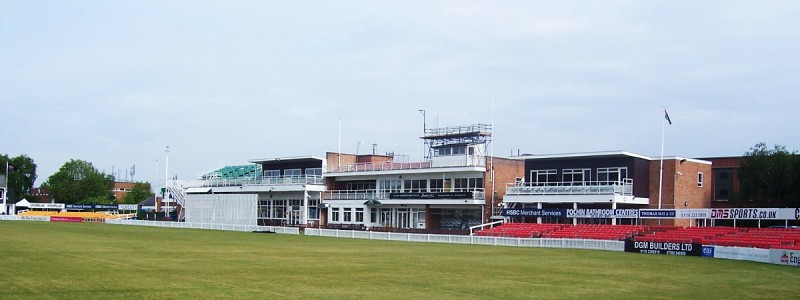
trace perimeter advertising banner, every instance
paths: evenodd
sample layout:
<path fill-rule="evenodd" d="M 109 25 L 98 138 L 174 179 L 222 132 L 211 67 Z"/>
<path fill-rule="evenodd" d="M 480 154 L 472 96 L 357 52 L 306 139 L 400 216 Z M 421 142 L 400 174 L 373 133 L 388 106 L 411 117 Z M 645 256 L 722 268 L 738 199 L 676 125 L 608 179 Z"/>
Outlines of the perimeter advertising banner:
<path fill-rule="evenodd" d="M 83 218 L 81 217 L 71 217 L 55 216 L 51 216 L 50 219 L 51 222 L 83 222 Z"/>
<path fill-rule="evenodd" d="M 30 203 L 29 208 L 32 209 L 64 209 L 65 205 L 66 204 L 60 203 Z"/>
<path fill-rule="evenodd" d="M 511 217 L 544 217 L 567 218 L 567 209 L 503 209 L 501 213 L 502 216 Z"/>
<path fill-rule="evenodd" d="M 702 256 L 703 251 L 703 247 L 701 244 L 687 243 L 661 242 L 653 242 L 645 241 L 639 242 L 631 240 L 625 240 L 625 252 L 630 252 L 648 254 L 658 254 L 684 256 Z"/>
<path fill-rule="evenodd" d="M 773 249 L 769 249 L 769 262 L 774 264 L 794 266 L 796 267 L 800 266 L 800 250 L 789 250 Z"/>
<path fill-rule="evenodd" d="M 441 192 L 437 193 L 419 192 L 417 193 L 390 193 L 389 196 L 390 199 L 473 199 L 473 192 Z"/>

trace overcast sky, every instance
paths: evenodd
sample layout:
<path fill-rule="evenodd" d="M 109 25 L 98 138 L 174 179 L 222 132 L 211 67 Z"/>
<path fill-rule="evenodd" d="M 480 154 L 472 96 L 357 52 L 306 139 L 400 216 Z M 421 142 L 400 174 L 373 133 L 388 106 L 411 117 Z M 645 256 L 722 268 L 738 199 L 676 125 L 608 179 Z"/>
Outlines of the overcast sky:
<path fill-rule="evenodd" d="M 341 119 L 342 151 L 367 153 L 376 142 L 380 154 L 391 150 L 418 162 L 423 156 L 421 108 L 426 110 L 428 127 L 494 122 L 494 155 L 507 156 L 517 152 L 541 154 L 621 150 L 657 157 L 660 152 L 663 111 L 666 107 L 674 124 L 666 128 L 665 155 L 691 157 L 741 155 L 757 142 L 786 145 L 792 151 L 800 148 L 800 1 L 371 1 L 24 1 L 0 1 L 0 153 L 31 156 L 38 165 L 37 187 L 69 159 L 84 159 L 106 172 L 136 165 L 136 180 L 164 179 L 165 146 L 170 145 L 169 174 L 186 180 L 223 162 L 234 165 L 255 158 L 316 155 L 337 151 L 338 124 Z"/>

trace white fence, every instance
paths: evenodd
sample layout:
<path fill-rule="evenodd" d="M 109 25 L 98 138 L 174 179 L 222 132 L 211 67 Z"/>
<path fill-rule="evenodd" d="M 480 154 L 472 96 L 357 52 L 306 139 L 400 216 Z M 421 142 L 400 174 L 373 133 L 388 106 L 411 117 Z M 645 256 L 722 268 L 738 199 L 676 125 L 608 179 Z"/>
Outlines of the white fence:
<path fill-rule="evenodd" d="M 299 235 L 299 228 L 293 227 L 262 226 L 250 225 L 219 224 L 209 223 L 174 222 L 162 221 L 125 220 L 119 219 L 110 219 L 105 222 L 111 224 L 128 225 L 157 227 L 174 228 L 197 229 L 222 230 L 229 231 L 234 231 L 251 232 L 255 231 L 264 232 L 273 232 L 283 234 Z"/>
<path fill-rule="evenodd" d="M 539 238 L 513 238 L 458 235 L 421 234 L 381 232 L 363 231 L 322 229 L 306 228 L 304 232 L 306 236 L 314 236 L 379 240 L 417 242 L 440 243 L 467 244 L 502 246 L 557 248 L 582 249 L 595 250 L 624 251 L 624 241 L 617 241 L 582 239 L 561 239 Z"/>

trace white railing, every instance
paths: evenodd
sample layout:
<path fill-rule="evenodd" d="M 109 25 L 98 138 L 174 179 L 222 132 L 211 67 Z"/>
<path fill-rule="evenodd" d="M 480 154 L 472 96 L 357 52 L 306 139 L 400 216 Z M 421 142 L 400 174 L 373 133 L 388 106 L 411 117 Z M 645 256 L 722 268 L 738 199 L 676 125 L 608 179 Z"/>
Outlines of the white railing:
<path fill-rule="evenodd" d="M 173 228 L 196 229 L 222 230 L 229 231 L 254 232 L 254 231 L 263 232 L 273 232 L 283 234 L 299 235 L 299 228 L 293 227 L 264 226 L 250 225 L 223 224 L 207 223 L 174 222 L 164 221 L 125 220 L 118 220 L 108 219 L 105 223 L 110 224 L 144 226 L 156 227 Z"/>
<path fill-rule="evenodd" d="M 305 236 L 313 236 L 362 239 L 396 241 L 440 243 L 485 245 L 504 246 L 530 247 L 553 248 L 586 249 L 591 250 L 624 251 L 624 241 L 619 241 L 579 239 L 524 238 L 489 237 L 479 236 L 453 235 L 423 234 L 399 233 L 326 229 L 306 228 L 304 232 Z"/>
<path fill-rule="evenodd" d="M 336 190 L 332 191 L 323 192 L 323 200 L 369 200 L 374 199 L 379 200 L 390 199 L 390 193 L 402 193 L 398 191 L 392 192 L 387 191 L 361 190 L 352 191 L 348 190 Z M 453 188 L 447 192 L 472 192 L 472 200 L 481 200 L 485 199 L 485 189 L 481 188 L 469 188 L 461 189 Z M 439 193 L 444 192 L 443 189 L 431 189 L 431 192 L 413 191 L 407 193 Z M 427 200 L 427 198 L 419 198 L 423 200 Z"/>
<path fill-rule="evenodd" d="M 484 167 L 486 163 L 481 159 L 472 161 L 463 160 L 443 162 L 438 162 L 434 165 L 431 161 L 402 163 L 396 162 L 368 163 L 360 163 L 344 165 L 329 165 L 327 169 L 328 173 L 364 172 L 379 171 L 405 170 L 422 169 L 453 167 Z"/>
<path fill-rule="evenodd" d="M 506 222 L 502 220 L 500 221 L 499 221 L 483 224 L 473 226 L 469 227 L 470 231 L 470 235 L 473 235 L 475 230 L 482 230 L 486 227 L 488 226 L 492 229 L 495 225 L 499 225 L 504 223 Z"/>
<path fill-rule="evenodd" d="M 320 176 L 305 175 L 307 176 L 266 177 L 248 178 L 224 179 L 221 178 L 201 181 L 203 187 L 216 187 L 239 186 L 264 186 L 287 185 L 302 185 L 306 184 L 315 185 L 324 185 L 325 183 L 324 179 Z"/>
<path fill-rule="evenodd" d="M 510 183 L 506 185 L 506 195 L 615 195 L 613 194 L 628 196 L 633 194 L 633 179 L 626 179 L 618 182 L 596 181 L 566 182 L 544 183 L 533 183 L 529 182 L 519 183 Z"/>

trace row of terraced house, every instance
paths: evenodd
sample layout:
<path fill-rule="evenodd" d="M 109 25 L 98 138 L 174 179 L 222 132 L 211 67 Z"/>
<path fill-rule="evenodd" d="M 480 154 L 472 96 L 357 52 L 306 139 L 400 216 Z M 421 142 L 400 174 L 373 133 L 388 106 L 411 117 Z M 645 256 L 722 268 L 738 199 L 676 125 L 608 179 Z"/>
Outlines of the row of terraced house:
<path fill-rule="evenodd" d="M 323 155 L 256 159 L 249 160 L 250 164 L 215 168 L 201 174 L 197 180 L 180 182 L 181 192 L 185 194 L 188 209 L 192 200 L 217 196 L 248 196 L 246 211 L 252 211 L 259 225 L 275 225 L 382 230 L 397 230 L 430 232 L 467 230 L 472 226 L 503 219 L 535 223 L 590 224 L 639 224 L 652 221 L 664 225 L 693 226 L 711 226 L 708 219 L 684 219 L 644 220 L 636 218 L 590 216 L 569 218 L 539 214 L 534 217 L 507 215 L 508 210 L 549 211 L 591 209 L 696 209 L 728 206 L 727 201 L 738 188 L 736 177 L 737 158 L 731 157 L 701 159 L 669 156 L 660 159 L 623 151 L 501 157 L 489 155 L 489 145 L 492 139 L 492 125 L 475 124 L 464 126 L 426 129 L 422 137 L 427 147 L 428 158 L 418 162 L 406 161 L 392 155 L 327 152 Z M 205 211 L 211 211 L 222 204 L 205 204 Z M 200 218 L 187 211 L 187 221 Z"/>

